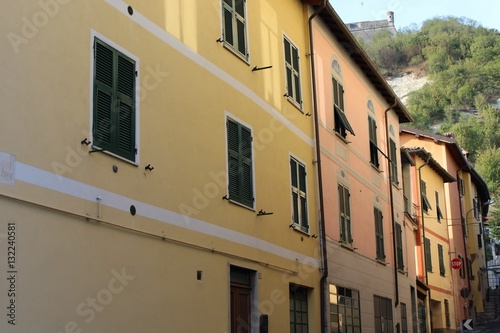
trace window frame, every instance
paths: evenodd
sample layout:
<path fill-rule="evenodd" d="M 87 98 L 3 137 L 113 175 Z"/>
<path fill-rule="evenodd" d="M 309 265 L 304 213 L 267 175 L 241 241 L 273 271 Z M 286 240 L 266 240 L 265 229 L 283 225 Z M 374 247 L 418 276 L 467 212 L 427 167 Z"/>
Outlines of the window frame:
<path fill-rule="evenodd" d="M 424 252 L 426 271 L 428 272 L 432 272 L 432 258 L 431 247 L 431 243 L 429 238 L 424 238 Z"/>
<path fill-rule="evenodd" d="M 249 59 L 248 31 L 247 18 L 247 7 L 246 0 L 241 0 L 243 3 L 242 8 L 243 12 L 243 16 L 238 11 L 236 2 L 239 0 L 221 0 L 221 7 L 222 42 L 223 46 L 241 59 L 248 63 Z M 228 41 L 226 30 L 226 10 L 231 16 L 231 26 L 232 32 L 233 42 Z M 245 50 L 243 54 L 239 48 L 240 45 L 238 23 L 242 21 L 243 27 L 243 32 L 244 46 Z M 226 2 L 231 1 L 231 5 Z M 233 33 L 236 31 L 236 34 Z"/>
<path fill-rule="evenodd" d="M 404 256 L 403 241 L 402 232 L 403 230 L 401 224 L 396 222 L 395 225 L 396 239 L 396 243 L 397 263 L 397 268 L 402 271 L 405 269 L 404 262 Z"/>
<path fill-rule="evenodd" d="M 339 199 L 338 201 L 339 205 L 340 239 L 341 243 L 352 246 L 353 242 L 352 233 L 351 206 L 350 199 L 350 193 L 349 188 L 342 184 L 343 183 L 338 183 L 338 195 Z M 345 231 L 347 234 L 346 236 Z"/>
<path fill-rule="evenodd" d="M 140 62 L 138 58 L 127 50 L 95 31 L 91 29 L 91 64 L 90 95 L 90 122 L 91 128 L 90 132 L 92 144 L 92 148 L 134 165 L 138 165 L 140 158 L 139 151 L 140 143 L 139 122 L 140 118 L 139 95 L 139 89 L 138 89 Z M 109 130 L 109 136 L 114 142 L 106 143 L 105 140 L 100 140 L 97 136 L 98 129 L 102 123 L 98 118 L 104 114 L 98 115 L 97 108 L 99 104 L 98 91 L 108 90 L 110 97 L 109 103 L 110 107 L 109 111 L 110 123 L 107 127 L 120 128 L 117 124 L 121 121 L 119 109 L 120 105 L 129 106 L 131 111 L 130 120 L 130 127 L 124 131 L 128 135 L 129 144 L 128 151 L 124 152 L 120 145 L 120 139 L 127 135 L 123 135 L 124 132 Z M 99 82 L 96 72 L 98 67 L 102 69 L 102 64 L 98 66 L 97 53 L 98 44 L 108 50 L 112 53 L 112 61 L 111 86 L 103 82 Z M 132 88 L 128 87 L 129 95 L 120 90 L 118 79 L 119 58 L 123 59 L 133 67 L 132 74 L 133 77 Z M 122 89 L 127 88 L 121 83 Z"/>
<path fill-rule="evenodd" d="M 441 220 L 444 219 L 440 206 L 439 199 L 439 192 L 437 191 L 435 191 L 436 204 L 437 220 L 440 224 L 441 222 Z"/>
<path fill-rule="evenodd" d="M 285 81 L 286 91 L 285 95 L 289 101 L 301 111 L 303 110 L 303 97 L 301 77 L 300 54 L 299 48 L 293 43 L 289 37 L 283 34 L 283 54 L 285 74 Z M 290 63 L 287 59 L 287 53 L 290 57 Z M 296 59 L 294 56 L 294 49 L 295 51 Z M 296 62 L 297 67 L 293 66 Z M 288 43 L 289 48 L 286 47 Z"/>
<path fill-rule="evenodd" d="M 227 169 L 227 197 L 229 201 L 250 209 L 254 211 L 255 203 L 255 189 L 254 182 L 255 178 L 254 167 L 253 136 L 253 131 L 250 127 L 234 117 L 226 116 L 226 155 L 227 161 L 226 165 Z M 238 133 L 237 151 L 231 148 L 231 144 L 229 136 L 229 124 L 231 123 L 236 124 Z M 249 150 L 250 157 L 246 156 L 243 156 L 244 145 L 242 137 L 242 130 L 248 131 L 250 142 L 248 151 Z M 245 188 L 245 173 L 239 171 L 244 170 L 244 165 L 248 165 L 248 169 L 250 180 L 246 180 L 247 188 Z M 236 159 L 238 164 L 235 175 L 231 165 L 231 159 Z M 236 176 L 239 194 L 235 192 L 233 181 Z M 250 193 L 244 191 L 248 189 Z"/>
<path fill-rule="evenodd" d="M 375 230 L 376 252 L 376 259 L 380 261 L 385 262 L 386 257 L 385 250 L 384 236 L 383 219 L 383 215 L 381 210 L 375 207 L 374 208 L 374 216 Z"/>
<path fill-rule="evenodd" d="M 291 191 L 292 213 L 292 221 L 293 225 L 298 227 L 301 232 L 309 233 L 309 215 L 307 193 L 307 172 L 306 168 L 305 163 L 303 163 L 293 156 L 290 155 L 290 181 Z M 294 163 L 296 165 L 295 169 L 295 173 L 297 184 L 297 186 L 294 186 L 294 171 L 293 167 Z M 297 196 L 297 207 L 295 204 L 294 194 L 298 195 Z M 304 200 L 305 209 L 305 213 L 303 212 L 302 199 Z M 303 168 L 303 180 L 301 176 L 300 168 Z M 298 208 L 296 213 L 295 208 Z M 295 216 L 298 215 L 298 218 Z"/>
<path fill-rule="evenodd" d="M 401 333 L 408 333 L 408 319 L 407 308 L 406 303 L 400 303 L 401 307 Z"/>
<path fill-rule="evenodd" d="M 374 167 L 378 169 L 380 167 L 379 156 L 379 151 L 377 139 L 377 126 L 375 118 L 370 115 L 368 115 L 369 136 L 370 152 L 370 162 Z"/>
<path fill-rule="evenodd" d="M 397 156 L 398 158 L 397 147 L 396 143 L 391 137 L 389 140 L 389 157 L 391 164 L 391 182 L 396 185 L 400 184 L 399 183 L 398 166 L 398 161 Z"/>
<path fill-rule="evenodd" d="M 309 312 L 308 295 L 309 293 L 307 288 L 294 284 L 290 284 L 289 289 L 289 293 L 290 327 L 290 333 L 298 333 L 300 332 L 305 333 L 309 333 Z M 296 302 L 301 304 L 297 307 Z M 303 310 L 304 304 L 306 311 Z M 297 327 L 300 326 L 300 329 Z"/>
<path fill-rule="evenodd" d="M 228 275 L 229 282 L 229 326 L 231 333 L 234 328 L 241 327 L 238 325 L 246 324 L 247 332 L 256 332 L 258 324 L 251 314 L 255 312 L 257 305 L 256 276 L 257 271 L 230 264 L 229 267 L 229 277 Z M 241 303 L 235 304 L 236 297 L 233 296 L 235 292 L 248 295 L 249 299 L 246 305 L 248 315 L 246 319 L 236 318 L 234 316 L 235 311 Z M 238 281 L 235 278 L 235 274 L 245 275 L 248 279 L 248 281 Z M 238 332 L 241 330 L 237 329 L 233 330 Z"/>
<path fill-rule="evenodd" d="M 438 250 L 439 265 L 440 273 L 441 276 L 445 276 L 446 274 L 446 269 L 444 259 L 444 249 L 443 245 L 439 244 L 437 244 Z"/>
<path fill-rule="evenodd" d="M 374 316 L 375 332 L 394 333 L 394 320 L 392 304 L 392 299 L 376 295 L 373 295 L 374 305 Z"/>
<path fill-rule="evenodd" d="M 353 135 L 355 134 L 349 122 L 345 113 L 345 108 L 344 87 L 341 82 L 332 75 L 332 86 L 334 117 L 334 124 L 333 128 L 335 132 L 345 140 L 347 137 L 347 130 Z"/>
<path fill-rule="evenodd" d="M 330 304 L 329 308 L 330 314 L 330 333 L 339 333 L 348 331 L 355 332 L 361 332 L 361 309 L 360 294 L 359 290 L 352 289 L 339 286 L 333 284 L 329 284 L 329 296 Z M 352 330 L 347 330 L 349 326 Z"/>
<path fill-rule="evenodd" d="M 428 213 L 429 210 L 432 210 L 432 208 L 429 201 L 427 197 L 427 191 L 426 182 L 422 180 L 421 179 L 420 185 L 420 189 L 422 200 L 422 207 L 425 213 L 429 214 Z"/>

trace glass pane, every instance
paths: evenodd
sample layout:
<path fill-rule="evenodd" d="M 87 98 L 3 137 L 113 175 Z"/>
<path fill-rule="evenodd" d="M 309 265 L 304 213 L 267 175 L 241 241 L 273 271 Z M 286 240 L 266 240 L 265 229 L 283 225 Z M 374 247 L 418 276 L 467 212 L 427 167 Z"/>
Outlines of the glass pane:
<path fill-rule="evenodd" d="M 232 13 L 228 9 L 224 8 L 224 38 L 225 42 L 233 46 L 234 46 L 233 29 L 232 24 L 233 24 L 232 20 L 233 18 Z"/>
<path fill-rule="evenodd" d="M 235 3 L 235 9 L 236 11 L 240 16 L 245 17 L 244 12 L 244 0 L 236 0 Z"/>
<path fill-rule="evenodd" d="M 294 47 L 292 47 L 292 55 L 293 65 L 293 69 L 298 72 L 299 70 L 299 62 L 298 49 Z"/>

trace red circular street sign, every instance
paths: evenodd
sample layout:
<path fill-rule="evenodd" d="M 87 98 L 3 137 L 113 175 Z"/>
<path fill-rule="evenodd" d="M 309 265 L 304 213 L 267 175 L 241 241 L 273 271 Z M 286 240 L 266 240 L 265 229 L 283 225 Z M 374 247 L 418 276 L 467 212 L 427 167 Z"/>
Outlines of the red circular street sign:
<path fill-rule="evenodd" d="M 461 259 L 457 258 L 455 258 L 451 260 L 451 267 L 454 269 L 460 269 L 462 267 L 462 263 Z"/>

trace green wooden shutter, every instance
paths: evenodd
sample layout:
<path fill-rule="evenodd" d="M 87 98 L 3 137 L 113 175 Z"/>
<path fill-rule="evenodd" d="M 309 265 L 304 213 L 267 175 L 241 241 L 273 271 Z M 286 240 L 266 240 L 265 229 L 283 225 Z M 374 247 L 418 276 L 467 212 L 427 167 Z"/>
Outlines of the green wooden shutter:
<path fill-rule="evenodd" d="M 100 148 L 114 153 L 129 160 L 135 161 L 135 83 L 136 74 L 134 61 L 97 39 L 95 39 L 94 49 L 94 103 L 93 126 L 93 137 L 94 145 Z"/>
<path fill-rule="evenodd" d="M 93 140 L 95 145 L 104 149 L 110 149 L 112 141 L 111 136 L 113 82 L 114 75 L 113 70 L 113 50 L 104 44 L 96 40 L 94 54 L 94 104 L 93 127 Z"/>
<path fill-rule="evenodd" d="M 438 244 L 438 251 L 439 261 L 440 275 L 444 276 L 446 269 L 445 271 L 444 257 L 444 253 L 443 246 L 440 244 Z"/>
<path fill-rule="evenodd" d="M 118 67 L 117 76 L 117 97 L 119 105 L 117 124 L 117 147 L 119 155 L 131 160 L 135 160 L 135 92 L 135 80 L 136 76 L 135 71 L 135 62 L 118 53 L 117 58 Z"/>
<path fill-rule="evenodd" d="M 398 269 L 403 270 L 404 268 L 403 246 L 402 237 L 402 228 L 400 224 L 396 222 L 396 240 L 397 260 L 397 265 Z"/>
<path fill-rule="evenodd" d="M 424 248 L 426 264 L 426 269 L 427 271 L 432 272 L 432 264 L 431 247 L 430 240 L 426 238 L 425 237 L 424 244 Z"/>
<path fill-rule="evenodd" d="M 383 219 L 382 212 L 378 209 L 375 208 L 374 211 L 375 226 L 376 242 L 376 255 L 378 259 L 386 260 L 385 259 L 384 239 L 383 230 Z"/>
<path fill-rule="evenodd" d="M 242 185 L 242 203 L 250 207 L 253 207 L 253 189 L 252 166 L 252 138 L 250 130 L 240 125 L 241 135 L 241 149 Z"/>
<path fill-rule="evenodd" d="M 229 176 L 228 181 L 229 199 L 236 199 L 240 197 L 240 190 L 241 186 L 240 181 L 238 174 L 239 168 L 239 145 L 238 124 L 232 121 L 228 120 L 227 123 L 227 132 L 228 150 Z"/>
<path fill-rule="evenodd" d="M 227 124 L 227 129 L 229 174 L 228 183 L 229 199 L 236 201 L 250 207 L 253 207 L 253 186 L 252 163 L 252 139 L 250 130 L 235 122 L 228 119 Z"/>

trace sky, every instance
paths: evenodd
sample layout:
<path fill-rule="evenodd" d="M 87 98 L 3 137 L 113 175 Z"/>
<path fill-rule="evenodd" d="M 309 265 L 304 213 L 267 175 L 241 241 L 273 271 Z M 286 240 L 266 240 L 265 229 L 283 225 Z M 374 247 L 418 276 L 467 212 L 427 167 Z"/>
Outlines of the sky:
<path fill-rule="evenodd" d="M 328 0 L 331 4 L 343 21 L 346 23 L 365 21 L 373 21 L 386 19 L 386 14 L 389 10 L 394 12 L 395 26 L 397 30 L 409 26 L 413 23 L 420 27 L 423 21 L 437 17 L 449 16 L 460 17 L 465 17 L 476 21 L 485 28 L 493 28 L 500 31 L 500 0 L 389 0 Z"/>

